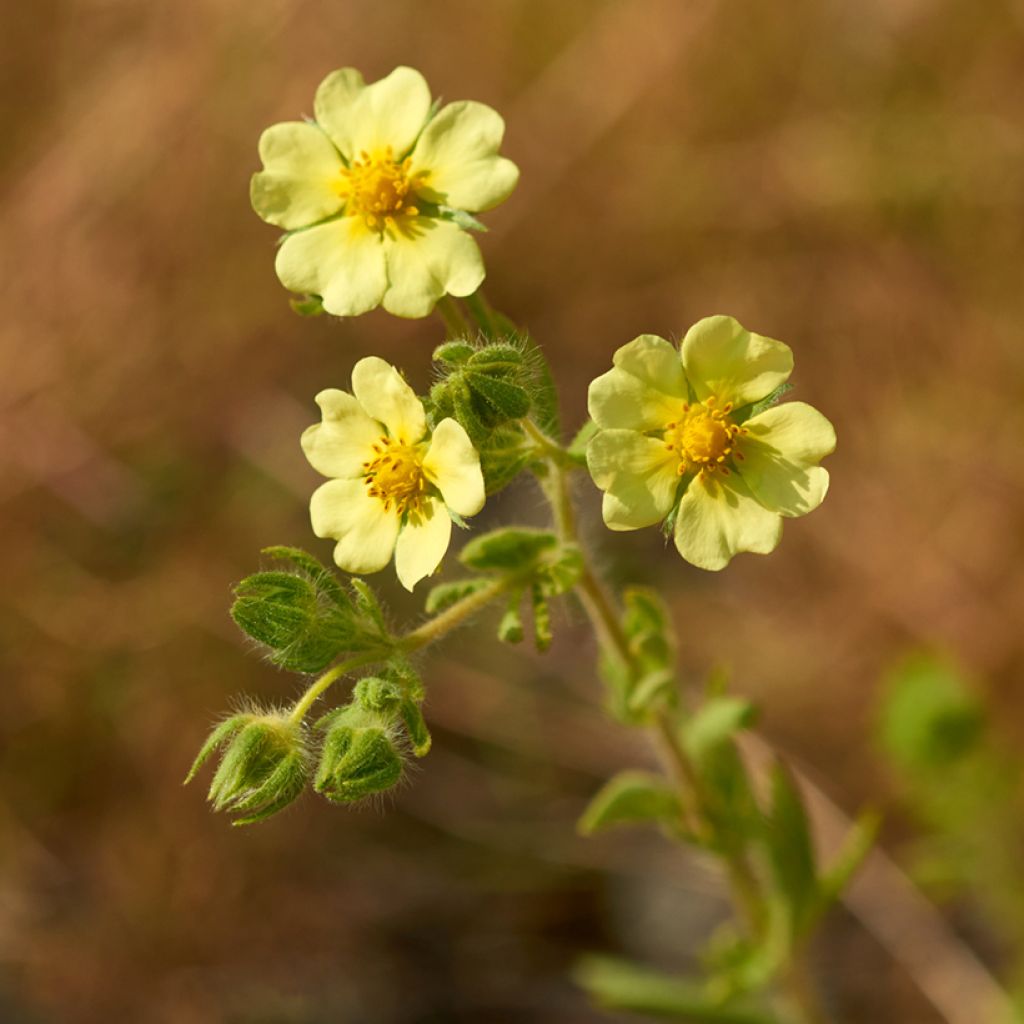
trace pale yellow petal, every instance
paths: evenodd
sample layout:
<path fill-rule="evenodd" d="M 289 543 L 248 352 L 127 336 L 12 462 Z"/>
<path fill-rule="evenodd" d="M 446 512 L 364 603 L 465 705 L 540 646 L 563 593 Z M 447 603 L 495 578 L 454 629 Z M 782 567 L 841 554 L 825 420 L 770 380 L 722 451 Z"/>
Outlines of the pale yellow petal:
<path fill-rule="evenodd" d="M 745 330 L 733 317 L 719 315 L 702 319 L 689 329 L 682 343 L 682 360 L 686 375 L 698 398 L 703 400 L 714 394 L 721 406 L 728 403 L 741 407 L 766 397 L 788 379 L 793 367 L 792 351 L 784 343 Z"/>
<path fill-rule="evenodd" d="M 760 504 L 736 473 L 726 477 L 719 473 L 693 477 L 681 500 L 676 521 L 674 538 L 677 549 L 684 559 L 698 567 L 714 571 L 724 568 L 735 554 L 745 551 L 766 554 L 775 549 L 781 539 L 782 521 L 779 515 Z"/>
<path fill-rule="evenodd" d="M 440 564 L 449 545 L 452 526 L 451 520 L 443 503 L 437 499 L 428 499 L 419 515 L 410 513 L 399 534 L 395 552 L 395 565 L 399 580 L 407 590 L 412 591 L 417 582 L 434 572 Z"/>
<path fill-rule="evenodd" d="M 816 464 L 835 449 L 836 438 L 833 426 L 820 412 L 805 403 L 795 402 L 772 407 L 744 423 L 749 433 L 737 446 L 745 459 L 736 465 L 750 489 L 761 503 L 785 516 L 801 516 L 818 507 L 827 493 L 829 482 L 828 472 Z"/>
<path fill-rule="evenodd" d="M 422 216 L 403 218 L 396 228 L 385 233 L 388 287 L 383 299 L 384 308 L 394 315 L 411 318 L 428 316 L 442 295 L 465 296 L 474 292 L 483 281 L 485 274 L 483 262 L 478 246 L 471 236 L 451 222 Z"/>
<path fill-rule="evenodd" d="M 673 506 L 680 479 L 676 470 L 678 459 L 661 441 L 630 430 L 613 429 L 598 431 L 587 447 L 588 467 L 595 484 L 605 492 L 602 504 L 602 515 L 607 526 L 614 530 L 632 530 L 652 525 L 664 519 Z"/>
<path fill-rule="evenodd" d="M 338 316 L 354 316 L 367 312 L 380 304 L 386 287 L 384 256 L 380 236 L 366 227 L 360 217 L 343 217 L 288 235 L 278 250 L 275 265 L 279 280 L 288 288 L 296 292 L 321 296 L 325 310 Z"/>
<path fill-rule="evenodd" d="M 362 476 L 365 464 L 375 456 L 372 447 L 382 436 L 381 425 L 369 417 L 354 396 L 338 389 L 327 389 L 316 395 L 316 401 L 322 411 L 322 422 L 308 427 L 301 437 L 301 446 L 310 464 L 323 475 L 338 478 L 353 478 Z"/>
<path fill-rule="evenodd" d="M 490 209 L 507 198 L 518 182 L 519 170 L 511 161 L 497 155 L 504 133 L 504 122 L 498 113 L 486 105 L 472 101 L 460 101 L 446 106 L 427 124 L 411 155 L 411 174 L 418 177 L 417 193 L 432 202 L 474 212 Z"/>
<path fill-rule="evenodd" d="M 413 390 L 395 367 L 378 357 L 372 356 L 361 359 L 355 364 L 352 374 L 352 386 L 355 397 L 368 415 L 386 426 L 390 436 L 404 444 L 417 443 L 426 434 L 426 419 L 423 406 Z"/>
<path fill-rule="evenodd" d="M 362 151 L 374 156 L 382 155 L 389 146 L 395 159 L 402 159 L 412 147 L 427 119 L 431 103 L 428 85 L 420 72 L 408 67 L 398 67 L 387 76 L 367 86 L 355 69 L 343 69 L 328 76 L 317 91 L 314 107 L 316 119 L 348 160 L 358 159 Z"/>
<path fill-rule="evenodd" d="M 616 351 L 613 360 L 613 369 L 592 381 L 588 393 L 588 406 L 591 418 L 602 428 L 621 428 L 642 431 L 663 429 L 668 422 L 678 419 L 688 394 L 679 353 L 669 342 L 655 335 L 642 335 Z"/>
<path fill-rule="evenodd" d="M 289 230 L 308 226 L 340 211 L 344 203 L 338 188 L 344 166 L 335 147 L 319 127 L 303 122 L 288 122 L 274 125 L 264 131 L 259 142 L 259 153 L 265 169 L 253 175 L 250 188 L 251 202 L 256 213 L 266 221 Z"/>
<path fill-rule="evenodd" d="M 462 426 L 455 419 L 447 418 L 440 422 L 434 430 L 429 448 L 423 460 L 423 468 L 429 478 L 438 488 L 447 506 L 459 516 L 475 516 L 482 508 L 485 501 L 485 490 L 479 455 Z"/>
<path fill-rule="evenodd" d="M 350 573 L 369 573 L 379 571 L 389 562 L 394 551 L 399 528 L 399 517 L 394 507 L 387 511 L 382 500 L 369 496 L 365 481 L 359 480 L 330 480 L 319 487 L 312 495 L 310 505 L 311 522 L 315 536 L 335 538 L 338 542 L 334 550 L 334 560 L 339 567 Z"/>

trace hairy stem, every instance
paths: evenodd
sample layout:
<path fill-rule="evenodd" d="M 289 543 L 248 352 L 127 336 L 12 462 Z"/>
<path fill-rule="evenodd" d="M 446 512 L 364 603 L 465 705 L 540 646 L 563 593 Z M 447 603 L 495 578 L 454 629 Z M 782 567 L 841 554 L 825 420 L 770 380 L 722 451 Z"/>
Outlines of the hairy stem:
<path fill-rule="evenodd" d="M 499 580 L 466 596 L 436 616 L 399 638 L 394 648 L 382 648 L 367 652 L 340 662 L 326 671 L 313 682 L 293 708 L 290 715 L 291 720 L 296 723 L 301 722 L 314 703 L 330 686 L 356 669 L 386 660 L 396 649 L 411 652 L 435 642 L 465 622 L 505 590 L 509 584 L 504 580 Z"/>

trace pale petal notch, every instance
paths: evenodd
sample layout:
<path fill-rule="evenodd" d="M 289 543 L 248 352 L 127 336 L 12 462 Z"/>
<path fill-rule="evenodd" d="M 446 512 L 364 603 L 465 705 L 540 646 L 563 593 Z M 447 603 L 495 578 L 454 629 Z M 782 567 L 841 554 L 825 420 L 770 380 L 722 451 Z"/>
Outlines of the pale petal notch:
<path fill-rule="evenodd" d="M 355 397 L 369 416 L 385 425 L 391 437 L 404 444 L 415 444 L 426 434 L 426 419 L 423 406 L 413 390 L 395 367 L 378 357 L 370 356 L 359 360 L 352 370 L 352 386 Z"/>
<path fill-rule="evenodd" d="M 394 230 L 389 230 L 385 236 L 388 287 L 383 299 L 384 308 L 395 316 L 418 318 L 429 315 L 438 299 L 444 295 L 465 296 L 475 291 L 483 281 L 485 274 L 483 260 L 476 242 L 452 222 L 424 217 L 403 217 Z"/>
<path fill-rule="evenodd" d="M 327 78 L 318 90 L 314 107 L 317 119 L 349 160 L 358 159 L 364 151 L 372 157 L 383 156 L 389 146 L 395 160 L 401 160 L 413 146 L 427 119 L 431 102 L 429 88 L 421 72 L 401 65 L 385 77 L 367 86 L 362 86 L 362 79 L 351 69 L 344 69 Z"/>
<path fill-rule="evenodd" d="M 459 516 L 473 516 L 481 510 L 485 501 L 485 490 L 479 455 L 463 427 L 455 419 L 447 418 L 439 423 L 433 433 L 430 446 L 423 460 L 423 469 L 439 489 L 446 505 Z"/>
<path fill-rule="evenodd" d="M 654 335 L 642 335 L 619 349 L 613 357 L 613 369 L 593 380 L 588 391 L 588 407 L 591 417 L 599 427 L 643 431 L 663 429 L 667 423 L 677 419 L 688 396 L 686 381 L 678 351 L 666 340 Z"/>
<path fill-rule="evenodd" d="M 449 545 L 452 526 L 451 520 L 443 503 L 437 499 L 429 499 L 424 505 L 420 514 L 410 514 L 398 537 L 395 553 L 396 572 L 401 583 L 410 592 L 420 580 L 432 574 L 440 564 Z"/>
<path fill-rule="evenodd" d="M 330 480 L 318 488 L 311 497 L 310 512 L 313 531 L 319 537 L 332 537 L 338 541 L 334 551 L 334 560 L 341 569 L 351 573 L 369 573 L 379 571 L 389 562 L 394 551 L 399 528 L 399 518 L 394 508 L 386 511 L 381 500 L 370 496 L 363 480 Z"/>
<path fill-rule="evenodd" d="M 382 426 L 367 415 L 354 396 L 338 389 L 327 389 L 316 395 L 316 401 L 322 411 L 322 422 L 308 427 L 301 437 L 301 446 L 312 467 L 325 476 L 337 478 L 353 478 L 362 476 L 365 464 L 374 457 L 373 446 L 382 435 Z"/>
<path fill-rule="evenodd" d="M 497 155 L 505 130 L 504 120 L 491 108 L 475 101 L 461 101 L 445 106 L 427 125 L 413 150 L 410 174 L 423 176 L 416 193 L 429 201 L 473 212 L 485 211 L 504 201 L 514 189 L 519 177 L 519 169 L 509 160 Z"/>
<path fill-rule="evenodd" d="M 271 126 L 262 133 L 259 142 L 259 154 L 265 169 L 253 175 L 250 187 L 250 196 L 253 208 L 263 220 L 289 230 L 308 226 L 340 211 L 344 204 L 338 188 L 344 164 L 333 144 L 318 126 L 302 122 L 286 122 Z"/>
<path fill-rule="evenodd" d="M 325 310 L 339 316 L 357 316 L 380 305 L 386 286 L 384 256 L 379 235 L 367 229 L 359 217 L 342 217 L 289 235 L 280 246 L 275 263 L 277 275 L 284 286 L 296 292 L 321 296 Z"/>
<path fill-rule="evenodd" d="M 677 550 L 685 560 L 700 568 L 715 571 L 723 569 L 735 554 L 745 551 L 762 554 L 773 551 L 781 539 L 782 521 L 779 515 L 763 507 L 751 493 L 738 475 L 709 474 L 693 477 L 681 500 L 676 522 L 674 539 Z"/>
<path fill-rule="evenodd" d="M 700 320 L 688 330 L 681 347 L 683 367 L 698 398 L 703 400 L 714 394 L 720 404 L 732 403 L 737 408 L 764 398 L 787 380 L 793 369 L 792 351 L 783 343 L 748 331 L 732 317 L 717 315 Z"/>

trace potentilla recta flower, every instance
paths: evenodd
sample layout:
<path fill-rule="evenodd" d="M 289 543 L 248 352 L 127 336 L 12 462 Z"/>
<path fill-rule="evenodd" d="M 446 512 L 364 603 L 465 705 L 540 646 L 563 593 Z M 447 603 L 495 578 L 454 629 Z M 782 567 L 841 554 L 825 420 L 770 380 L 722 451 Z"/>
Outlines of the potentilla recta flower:
<path fill-rule="evenodd" d="M 352 372 L 352 394 L 336 389 L 324 390 L 315 398 L 322 411 L 322 422 L 306 429 L 300 441 L 309 463 L 320 473 L 331 478 L 312 494 L 310 509 L 314 534 L 338 540 L 333 555 L 338 567 L 355 574 L 370 573 L 383 569 L 394 555 L 397 577 L 410 592 L 418 581 L 436 571 L 449 545 L 452 523 L 450 512 L 460 517 L 474 515 L 484 506 L 485 492 L 479 456 L 464 429 L 452 418 L 442 420 L 431 433 L 428 429 L 424 407 L 397 370 L 379 357 L 359 359 Z"/>
<path fill-rule="evenodd" d="M 612 369 L 592 382 L 589 391 L 589 413 L 599 429 L 587 448 L 588 467 L 597 486 L 603 490 L 603 520 L 612 530 L 632 530 L 659 523 L 674 512 L 674 543 L 684 559 L 704 569 L 720 570 L 739 552 L 771 553 L 781 540 L 782 518 L 801 516 L 815 509 L 824 500 L 830 476 L 818 462 L 835 449 L 836 437 L 830 421 L 802 401 L 773 405 L 759 412 L 752 408 L 786 382 L 793 368 L 792 352 L 785 344 L 747 331 L 732 317 L 712 315 L 689 329 L 679 350 L 657 335 L 642 335 L 615 352 Z"/>
<path fill-rule="evenodd" d="M 283 285 L 296 292 L 319 296 L 326 311 L 343 316 L 359 315 L 379 306 L 402 317 L 426 317 L 442 295 L 467 296 L 476 290 L 486 276 L 477 242 L 460 226 L 472 222 L 470 214 L 491 209 L 509 196 L 519 178 L 516 165 L 497 154 L 505 131 L 502 117 L 490 107 L 473 101 L 454 102 L 433 113 L 429 89 L 423 76 L 413 68 L 401 67 L 369 86 L 355 69 L 343 68 L 326 76 L 315 94 L 313 122 L 285 122 L 268 127 L 258 143 L 264 169 L 252 176 L 251 202 L 259 217 L 289 231 L 276 256 L 276 271 Z"/>

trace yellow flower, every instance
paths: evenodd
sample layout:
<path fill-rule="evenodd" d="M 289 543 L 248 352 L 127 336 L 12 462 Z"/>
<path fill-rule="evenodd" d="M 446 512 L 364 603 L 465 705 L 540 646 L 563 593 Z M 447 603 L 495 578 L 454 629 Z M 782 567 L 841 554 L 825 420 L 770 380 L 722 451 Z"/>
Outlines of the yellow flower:
<path fill-rule="evenodd" d="M 394 556 L 398 579 L 409 590 L 438 567 L 450 542 L 452 516 L 472 516 L 482 509 L 486 495 L 478 455 L 463 428 L 453 419 L 443 419 L 429 435 L 423 405 L 396 369 L 378 357 L 359 359 L 352 372 L 352 394 L 334 388 L 323 391 L 315 398 L 322 411 L 322 422 L 307 428 L 300 441 L 312 468 L 331 479 L 312 494 L 310 510 L 315 535 L 337 539 L 334 560 L 340 568 L 354 574 L 380 571 Z"/>
<path fill-rule="evenodd" d="M 519 177 L 514 163 L 497 155 L 504 133 L 504 121 L 492 108 L 469 100 L 449 104 L 432 116 L 429 88 L 420 72 L 401 66 L 386 77 L 367 86 L 359 72 L 350 68 L 334 71 L 319 85 L 314 102 L 315 122 L 287 122 L 271 126 L 262 135 L 258 148 L 265 168 L 252 177 L 251 202 L 260 218 L 290 231 L 278 251 L 275 268 L 282 283 L 292 291 L 320 296 L 326 311 L 343 316 L 359 315 L 382 304 L 387 311 L 403 317 L 426 317 L 442 295 L 467 296 L 477 289 L 486 275 L 477 242 L 459 225 L 473 222 L 464 214 L 492 209 L 510 195 Z"/>
<path fill-rule="evenodd" d="M 829 475 L 817 462 L 835 449 L 835 431 L 827 419 L 806 403 L 786 403 L 755 412 L 752 407 L 786 382 L 793 368 L 792 352 L 785 344 L 747 331 L 731 317 L 715 316 L 698 321 L 686 334 L 680 350 L 655 335 L 640 336 L 614 353 L 614 368 L 592 382 L 589 391 L 589 412 L 599 429 L 587 448 L 588 467 L 597 486 L 605 492 L 602 507 L 604 521 L 612 530 L 632 530 L 659 523 L 675 508 L 674 541 L 683 558 L 702 569 L 719 570 L 739 551 L 769 553 L 780 543 L 783 517 L 802 516 L 820 505 L 828 489 Z"/>

